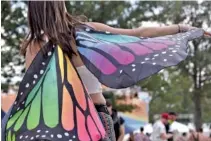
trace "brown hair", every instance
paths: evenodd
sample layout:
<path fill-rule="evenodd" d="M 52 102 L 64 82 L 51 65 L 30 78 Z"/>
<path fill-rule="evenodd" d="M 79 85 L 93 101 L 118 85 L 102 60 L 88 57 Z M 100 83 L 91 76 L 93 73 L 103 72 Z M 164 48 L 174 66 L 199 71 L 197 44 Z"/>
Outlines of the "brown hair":
<path fill-rule="evenodd" d="M 43 42 L 43 32 L 48 38 L 48 39 L 51 43 L 60 45 L 63 51 L 67 53 L 71 56 L 76 53 L 72 50 L 71 43 L 73 40 L 74 42 L 75 25 L 80 23 L 79 19 L 75 18 L 68 13 L 67 13 L 64 1 L 28 1 L 28 17 L 29 33 L 23 43 L 21 47 L 21 53 L 25 55 L 27 47 L 33 42 L 39 43 Z"/>

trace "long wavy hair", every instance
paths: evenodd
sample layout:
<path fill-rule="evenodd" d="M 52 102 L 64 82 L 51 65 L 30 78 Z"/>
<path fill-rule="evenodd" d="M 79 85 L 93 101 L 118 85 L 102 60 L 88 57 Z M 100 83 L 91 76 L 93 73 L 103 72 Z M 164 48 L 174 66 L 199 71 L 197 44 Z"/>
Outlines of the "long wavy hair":
<path fill-rule="evenodd" d="M 27 47 L 33 42 L 36 42 L 40 44 L 43 40 L 43 32 L 48 38 L 48 39 L 51 43 L 60 45 L 63 51 L 67 53 L 71 56 L 75 53 L 71 46 L 71 42 L 74 41 L 75 25 L 80 24 L 81 24 L 79 18 L 74 17 L 71 15 L 66 11 L 65 2 L 63 1 L 28 1 L 28 19 L 29 33 L 26 37 L 21 47 L 21 53 L 25 55 Z"/>

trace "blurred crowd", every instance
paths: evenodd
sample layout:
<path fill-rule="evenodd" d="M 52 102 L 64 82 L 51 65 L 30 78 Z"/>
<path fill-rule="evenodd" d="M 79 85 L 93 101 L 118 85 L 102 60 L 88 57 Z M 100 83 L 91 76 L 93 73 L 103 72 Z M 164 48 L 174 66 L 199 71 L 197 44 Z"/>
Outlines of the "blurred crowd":
<path fill-rule="evenodd" d="M 176 113 L 172 112 L 169 113 L 163 113 L 161 114 L 159 119 L 153 124 L 153 132 L 150 134 L 146 133 L 145 135 L 144 132 L 144 128 L 142 127 L 140 127 L 140 132 L 138 133 L 130 133 L 130 139 L 129 137 L 128 141 L 211 141 L 211 136 L 205 136 L 202 129 L 198 129 L 200 130 L 198 132 L 192 129 L 188 132 L 190 133 L 183 132 L 185 133 L 179 133 L 179 131 L 171 129 L 171 124 L 178 119 Z"/>

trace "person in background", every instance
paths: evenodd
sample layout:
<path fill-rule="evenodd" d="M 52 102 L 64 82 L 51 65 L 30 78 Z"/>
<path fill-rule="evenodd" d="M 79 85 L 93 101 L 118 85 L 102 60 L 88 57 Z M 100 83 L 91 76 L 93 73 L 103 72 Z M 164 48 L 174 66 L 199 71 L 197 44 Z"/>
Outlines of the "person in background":
<path fill-rule="evenodd" d="M 168 115 L 169 117 L 168 113 L 163 113 L 162 115 L 161 113 L 161 118 L 154 123 L 153 127 L 153 131 L 151 135 L 151 138 L 149 138 L 153 141 L 168 141 L 166 140 L 172 137 L 174 136 L 171 134 L 167 134 L 166 131 L 165 124 L 167 124 L 168 120 Z"/>
<path fill-rule="evenodd" d="M 183 134 L 177 138 L 176 141 L 188 141 L 187 133 L 183 132 L 185 133 L 181 133 Z"/>
<path fill-rule="evenodd" d="M 128 141 L 135 141 L 133 132 L 130 132 L 130 137 L 129 135 Z"/>
<path fill-rule="evenodd" d="M 211 139 L 208 137 L 204 135 L 203 134 L 203 129 L 201 128 L 200 127 L 199 132 L 193 131 L 195 130 L 190 130 L 190 136 L 188 140 L 189 141 L 211 141 Z"/>
<path fill-rule="evenodd" d="M 170 127 L 173 122 L 176 121 L 177 117 L 177 114 L 174 112 L 169 112 L 168 115 L 169 115 L 168 119 L 168 123 L 166 124 L 165 125 L 166 131 L 168 134 L 172 134 L 171 130 L 170 132 Z M 171 138 L 169 138 L 168 141 L 173 141 L 173 137 Z"/>
<path fill-rule="evenodd" d="M 110 100 L 106 100 L 106 104 L 109 112 L 113 120 L 114 128 L 116 139 L 118 141 L 122 141 L 124 137 L 125 133 L 124 120 L 122 117 L 118 116 L 118 114 L 117 110 L 116 110 L 112 108 L 112 104 Z"/>
<path fill-rule="evenodd" d="M 150 141 L 149 137 L 148 136 L 144 134 L 144 129 L 142 126 L 140 129 L 140 133 L 135 134 L 135 138 L 134 136 L 135 141 Z"/>

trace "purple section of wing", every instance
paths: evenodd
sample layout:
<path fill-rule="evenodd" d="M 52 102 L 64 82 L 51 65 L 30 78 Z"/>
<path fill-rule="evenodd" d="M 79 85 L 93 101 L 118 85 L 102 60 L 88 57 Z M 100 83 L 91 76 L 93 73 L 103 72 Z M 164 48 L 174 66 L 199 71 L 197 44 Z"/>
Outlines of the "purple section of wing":
<path fill-rule="evenodd" d="M 164 49 L 168 47 L 168 45 L 161 43 L 156 43 L 146 42 L 142 42 L 143 46 L 144 44 L 145 46 L 150 48 L 154 50 L 159 50 Z"/>
<path fill-rule="evenodd" d="M 79 47 L 78 50 L 79 48 L 80 53 L 84 56 L 91 62 L 93 63 L 91 64 L 94 64 L 97 69 L 98 69 L 104 74 L 108 75 L 114 73 L 117 69 L 109 60 L 100 54 L 95 51 L 91 50 L 87 48 L 83 48 Z"/>
<path fill-rule="evenodd" d="M 91 43 L 86 41 L 82 41 L 79 43 L 83 44 L 88 47 L 95 48 L 96 48 L 110 55 L 117 60 L 120 64 L 127 65 L 133 62 L 135 59 L 134 55 L 127 51 L 122 50 L 120 47 L 114 44 L 100 43 Z"/>
<path fill-rule="evenodd" d="M 131 50 L 137 55 L 143 55 L 147 54 L 152 53 L 152 50 L 151 50 L 147 48 L 143 46 L 145 45 L 141 45 L 137 43 L 123 43 L 125 44 L 120 44 L 120 45 L 130 49 Z"/>
<path fill-rule="evenodd" d="M 165 39 L 158 39 L 160 38 L 156 39 L 152 38 L 150 39 L 144 40 L 144 42 L 149 42 L 158 43 L 162 43 L 168 45 L 175 45 L 176 43 L 177 42 Z"/>

